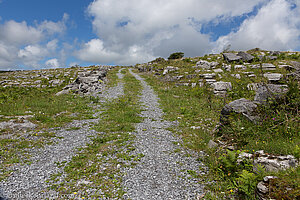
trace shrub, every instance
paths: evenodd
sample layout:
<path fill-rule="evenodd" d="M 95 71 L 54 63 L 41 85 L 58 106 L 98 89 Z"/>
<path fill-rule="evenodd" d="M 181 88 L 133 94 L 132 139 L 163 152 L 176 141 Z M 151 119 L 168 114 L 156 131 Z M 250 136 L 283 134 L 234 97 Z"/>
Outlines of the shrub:
<path fill-rule="evenodd" d="M 184 53 L 182 52 L 175 52 L 177 53 L 172 53 L 168 58 L 168 60 L 177 59 L 181 59 L 184 55 Z"/>
<path fill-rule="evenodd" d="M 166 60 L 164 58 L 160 57 L 159 57 L 154 60 L 150 62 L 152 63 L 164 63 Z"/>

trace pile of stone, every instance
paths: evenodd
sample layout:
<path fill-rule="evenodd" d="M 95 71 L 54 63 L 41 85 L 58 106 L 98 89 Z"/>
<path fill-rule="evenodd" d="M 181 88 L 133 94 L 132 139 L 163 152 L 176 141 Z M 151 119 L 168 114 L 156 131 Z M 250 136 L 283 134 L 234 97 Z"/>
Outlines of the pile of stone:
<path fill-rule="evenodd" d="M 236 61 L 237 62 L 241 61 L 248 62 L 252 62 L 254 60 L 254 56 L 252 56 L 252 55 L 245 52 L 240 52 L 236 54 L 234 53 L 223 53 L 223 55 L 224 59 L 228 62 L 232 62 Z"/>
<path fill-rule="evenodd" d="M 23 116 L 13 116 L 14 119 L 10 119 L 9 117 L 0 116 L 0 117 L 7 118 L 8 118 L 10 120 L 1 122 L 0 123 L 0 130 L 4 132 L 13 132 L 11 133 L 20 132 L 26 132 L 26 131 L 35 129 L 38 126 L 30 121 L 29 119 L 33 117 L 32 115 L 25 115 Z M 13 135 L 11 134 L 2 134 L 1 136 L 0 134 L 0 139 L 8 139 Z"/>
<path fill-rule="evenodd" d="M 246 153 L 244 152 L 239 155 L 238 158 L 237 162 L 239 163 L 245 159 L 249 159 L 253 160 L 253 171 L 258 171 L 257 167 L 260 166 L 264 167 L 264 169 L 268 172 L 276 172 L 280 170 L 285 170 L 291 167 L 296 167 L 300 164 L 299 163 L 295 157 L 291 155 L 279 156 L 271 155 L 266 153 L 262 150 L 258 151 L 257 150 L 254 154 Z"/>
<path fill-rule="evenodd" d="M 72 83 L 64 87 L 62 91 L 59 92 L 55 95 L 59 95 L 71 93 L 91 95 L 98 93 L 103 89 L 104 85 L 105 78 L 107 73 L 107 68 L 103 67 L 98 68 L 100 69 L 95 70 L 87 71 L 79 73 L 77 79 Z"/>
<path fill-rule="evenodd" d="M 213 60 L 213 62 L 209 62 L 205 60 L 201 60 L 197 62 L 195 67 L 193 68 L 199 68 L 208 70 L 213 69 L 215 69 L 219 64 L 218 62 L 214 62 Z"/>

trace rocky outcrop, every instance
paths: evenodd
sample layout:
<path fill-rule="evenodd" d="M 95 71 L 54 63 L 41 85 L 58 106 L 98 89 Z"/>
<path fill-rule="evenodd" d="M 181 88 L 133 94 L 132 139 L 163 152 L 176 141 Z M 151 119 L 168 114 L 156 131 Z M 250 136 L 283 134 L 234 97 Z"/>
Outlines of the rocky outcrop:
<path fill-rule="evenodd" d="M 224 53 L 222 54 L 224 58 L 227 62 L 231 62 L 238 61 L 242 60 L 242 57 L 237 55 L 233 53 Z"/>
<path fill-rule="evenodd" d="M 6 132 L 6 131 L 14 133 L 17 132 L 22 131 L 32 130 L 36 128 L 38 126 L 28 120 L 34 116 L 30 115 L 25 115 L 23 116 L 15 116 L 13 117 L 17 119 L 11 119 L 7 121 L 0 122 L 0 131 Z M 8 135 L 4 134 L 2 135 L 0 135 L 0 139 L 3 139 Z"/>
<path fill-rule="evenodd" d="M 237 55 L 238 56 L 240 56 L 243 61 L 246 62 L 252 62 L 254 60 L 254 56 L 252 56 L 252 55 L 245 52 L 240 51 Z"/>
<path fill-rule="evenodd" d="M 268 172 L 283 170 L 287 169 L 291 167 L 297 167 L 299 164 L 297 160 L 294 156 L 290 155 L 283 156 L 279 156 L 271 155 L 266 153 L 262 150 L 258 151 L 257 150 L 254 154 L 246 153 L 242 152 L 244 153 L 239 154 L 237 162 L 239 163 L 245 159 L 249 159 L 253 160 L 253 170 L 257 172 L 257 168 L 259 165 L 263 167 Z"/>
<path fill-rule="evenodd" d="M 267 176 L 263 178 L 263 181 L 259 182 L 256 188 L 255 194 L 257 199 L 260 200 L 270 200 L 269 194 L 270 190 L 270 185 L 273 185 L 272 182 L 275 182 L 273 181 L 279 177 L 273 176 Z"/>
<path fill-rule="evenodd" d="M 288 86 L 286 85 L 267 84 L 265 84 L 259 83 L 261 84 L 256 84 L 255 88 L 256 94 L 254 98 L 255 101 L 261 103 L 265 104 L 268 100 L 269 99 L 275 98 L 277 100 L 283 97 L 288 91 Z"/>
<path fill-rule="evenodd" d="M 176 71 L 179 69 L 176 67 L 171 66 L 167 66 L 164 70 L 163 73 L 163 75 L 165 75 L 171 72 Z"/>
<path fill-rule="evenodd" d="M 220 81 L 218 82 L 212 83 L 212 86 L 214 90 L 214 94 L 218 96 L 225 96 L 227 92 L 228 91 L 232 90 L 232 86 L 231 82 L 226 82 Z"/>
<path fill-rule="evenodd" d="M 222 125 L 225 125 L 229 123 L 228 119 L 231 114 L 241 114 L 251 121 L 254 122 L 256 122 L 259 118 L 259 117 L 257 113 L 257 104 L 252 101 L 242 98 L 240 99 L 236 100 L 224 106 L 221 112 L 220 121 Z"/>
<path fill-rule="evenodd" d="M 279 73 L 265 73 L 263 76 L 268 79 L 269 82 L 274 83 L 278 82 L 279 81 L 283 78 L 283 75 Z"/>
<path fill-rule="evenodd" d="M 104 87 L 103 83 L 107 73 L 107 69 L 105 68 L 100 68 L 97 70 L 95 70 L 84 73 L 81 73 L 79 77 L 72 83 L 64 87 L 62 91 L 59 92 L 55 95 L 58 95 L 67 94 L 71 92 L 79 94 L 85 94 L 92 95 L 98 92 Z"/>
<path fill-rule="evenodd" d="M 205 60 L 201 60 L 196 63 L 196 67 L 199 68 L 208 70 L 213 69 L 220 63 L 216 62 L 209 62 Z"/>

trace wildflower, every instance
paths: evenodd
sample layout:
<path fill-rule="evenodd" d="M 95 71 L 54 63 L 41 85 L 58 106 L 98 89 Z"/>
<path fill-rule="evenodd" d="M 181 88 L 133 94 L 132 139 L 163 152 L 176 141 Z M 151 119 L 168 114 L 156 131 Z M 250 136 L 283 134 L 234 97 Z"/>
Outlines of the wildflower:
<path fill-rule="evenodd" d="M 233 193 L 233 190 L 231 188 L 230 192 Z"/>
<path fill-rule="evenodd" d="M 275 119 L 276 118 L 272 118 L 274 122 Z"/>
<path fill-rule="evenodd" d="M 72 193 L 76 195 L 78 193 L 76 192 Z"/>

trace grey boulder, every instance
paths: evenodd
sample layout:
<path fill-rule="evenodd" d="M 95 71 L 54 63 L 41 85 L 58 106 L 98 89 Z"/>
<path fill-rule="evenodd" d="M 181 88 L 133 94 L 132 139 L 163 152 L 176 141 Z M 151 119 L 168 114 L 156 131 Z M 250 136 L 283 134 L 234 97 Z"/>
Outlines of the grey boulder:
<path fill-rule="evenodd" d="M 242 98 L 240 99 L 236 100 L 224 106 L 221 112 L 220 122 L 224 125 L 229 123 L 228 120 L 229 116 L 232 114 L 241 114 L 251 121 L 256 123 L 259 118 L 258 114 L 257 113 L 257 105 L 255 102 Z"/>
<path fill-rule="evenodd" d="M 252 55 L 245 52 L 242 52 L 242 51 L 238 53 L 237 56 L 240 56 L 244 62 L 249 62 L 253 61 L 254 57 L 253 55 L 252 57 Z"/>
<path fill-rule="evenodd" d="M 242 60 L 242 57 L 237 55 L 233 53 L 224 53 L 222 54 L 224 58 L 227 62 L 239 61 Z"/>
<path fill-rule="evenodd" d="M 283 97 L 283 95 L 287 93 L 288 91 L 288 86 L 286 85 L 265 84 L 256 84 L 254 90 L 255 88 L 256 94 L 254 100 L 260 103 L 261 103 L 265 104 L 269 99 L 274 98 L 277 100 Z"/>

